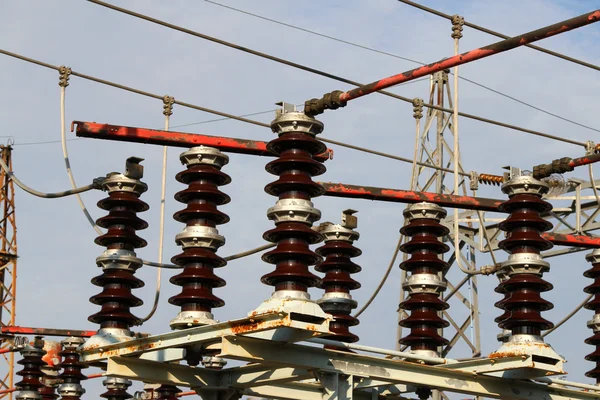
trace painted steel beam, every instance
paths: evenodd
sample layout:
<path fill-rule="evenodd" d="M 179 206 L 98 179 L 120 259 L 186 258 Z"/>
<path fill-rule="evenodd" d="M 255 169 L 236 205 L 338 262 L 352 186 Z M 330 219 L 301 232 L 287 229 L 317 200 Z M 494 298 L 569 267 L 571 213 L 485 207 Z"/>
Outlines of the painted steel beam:
<path fill-rule="evenodd" d="M 203 145 L 217 148 L 225 152 L 251 155 L 275 157 L 275 155 L 267 150 L 267 142 L 225 137 L 170 131 L 96 123 L 92 122 L 72 121 L 71 131 L 75 130 L 76 136 L 89 138 L 110 140 L 130 142 L 186 148 Z M 314 157 L 322 162 L 332 158 L 333 151 L 329 149 L 324 153 Z"/>
<path fill-rule="evenodd" d="M 83 348 L 80 354 L 82 362 L 90 362 L 104 360 L 111 357 L 127 355 L 131 356 L 171 348 L 183 348 L 197 344 L 214 342 L 225 336 L 242 335 L 260 335 L 265 333 L 265 337 L 276 336 L 283 341 L 301 340 L 311 337 L 317 337 L 323 335 L 330 335 L 328 318 L 321 322 L 306 322 L 295 319 L 292 315 L 282 311 L 278 311 L 240 319 L 165 333 L 108 345 L 100 348 Z M 266 333 L 273 333 L 267 336 Z"/>
<path fill-rule="evenodd" d="M 555 400 L 598 399 L 600 394 L 564 388 L 555 388 L 542 384 L 537 384 L 525 381 L 510 380 L 476 373 L 395 360 L 321 349 L 293 344 L 284 344 L 242 337 L 225 337 L 222 342 L 222 357 L 251 362 L 298 368 L 316 369 L 323 372 L 336 373 L 380 380 L 396 384 L 427 386 L 450 392 L 501 399 L 522 400 Z"/>
<path fill-rule="evenodd" d="M 373 200 L 389 202 L 410 203 L 428 202 L 437 204 L 443 207 L 485 211 L 499 212 L 498 207 L 504 200 L 485 198 L 434 193 L 374 187 L 344 184 L 345 183 L 317 182 L 326 189 L 325 196 Z"/>
<path fill-rule="evenodd" d="M 0 329 L 0 334 L 27 335 L 52 336 L 67 337 L 90 337 L 96 334 L 96 331 L 75 330 L 63 329 L 43 328 L 33 327 L 11 326 L 2 326 Z"/>

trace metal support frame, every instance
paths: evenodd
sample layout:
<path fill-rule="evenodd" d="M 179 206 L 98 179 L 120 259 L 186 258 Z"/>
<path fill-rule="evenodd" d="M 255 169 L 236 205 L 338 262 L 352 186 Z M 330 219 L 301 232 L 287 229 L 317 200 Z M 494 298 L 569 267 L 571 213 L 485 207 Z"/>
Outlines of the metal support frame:
<path fill-rule="evenodd" d="M 0 222 L 0 239 L 1 243 L 0 252 L 0 327 L 15 325 L 16 309 L 16 288 L 17 266 L 17 246 L 15 202 L 13 181 L 3 168 L 0 172 L 0 207 L 2 211 L 2 218 Z M 5 367 L 2 368 L 0 383 L 0 390 L 10 389 L 14 387 L 14 352 L 8 352 L 1 355 Z M 12 146 L 0 146 L 0 157 L 12 172 Z M 7 340 L 1 340 L 0 345 L 0 351 L 9 348 L 12 344 Z M 13 398 L 13 392 L 6 392 L 0 393 L 0 398 Z"/>

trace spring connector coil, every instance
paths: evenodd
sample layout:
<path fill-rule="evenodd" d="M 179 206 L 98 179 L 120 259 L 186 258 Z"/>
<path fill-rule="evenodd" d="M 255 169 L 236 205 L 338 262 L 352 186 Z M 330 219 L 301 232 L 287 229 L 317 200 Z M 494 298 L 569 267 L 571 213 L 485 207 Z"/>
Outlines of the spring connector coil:
<path fill-rule="evenodd" d="M 46 352 L 42 349 L 44 341 L 36 340 L 33 346 L 28 345 L 23 349 L 20 352 L 23 358 L 16 363 L 23 366 L 23 368 L 15 374 L 22 377 L 21 381 L 15 384 L 15 388 L 20 392 L 16 396 L 16 400 L 41 400 L 42 397 L 38 390 L 44 387 L 41 381 L 43 375 L 42 368 L 45 364 L 42 358 Z"/>
<path fill-rule="evenodd" d="M 593 299 L 584 306 L 586 309 L 593 310 L 595 313 L 592 319 L 587 324 L 588 328 L 592 329 L 594 334 L 585 340 L 585 343 L 590 345 L 595 346 L 595 351 L 587 355 L 585 359 L 596 363 L 596 367 L 587 372 L 585 376 L 596 379 L 596 383 L 600 383 L 600 249 L 596 249 L 586 256 L 587 261 L 592 263 L 592 268 L 584 272 L 584 276 L 595 280 L 593 283 L 584 289 L 585 292 L 594 295 Z"/>
<path fill-rule="evenodd" d="M 85 391 L 81 385 L 81 381 L 88 379 L 86 375 L 82 374 L 82 369 L 87 368 L 80 362 L 80 358 L 77 350 L 84 342 L 83 338 L 69 337 L 62 341 L 63 350 L 58 354 L 64 359 L 60 365 L 62 371 L 59 377 L 62 382 L 58 388 L 58 392 L 61 396 L 61 400 L 79 400 Z"/>
<path fill-rule="evenodd" d="M 505 177 L 496 175 L 488 174 L 480 174 L 476 177 L 479 183 L 488 185 L 499 186 L 503 183 L 504 183 L 504 178 Z"/>
<path fill-rule="evenodd" d="M 317 249 L 317 253 L 326 259 L 317 265 L 314 270 L 326 274 L 318 286 L 325 290 L 325 293 L 317 302 L 325 312 L 333 315 L 333 319 L 329 325 L 329 329 L 336 334 L 332 336 L 327 336 L 323 338 L 349 343 L 357 342 L 359 337 L 349 331 L 349 327 L 359 325 L 358 319 L 350 315 L 352 310 L 357 307 L 357 302 L 350 296 L 350 291 L 360 288 L 361 284 L 349 276 L 361 271 L 361 267 L 350 260 L 363 254 L 361 250 L 353 246 L 354 241 L 359 240 L 359 233 L 355 231 L 347 224 L 341 224 L 323 223 L 319 229 L 324 238 L 325 244 Z M 351 218 L 355 221 L 356 217 L 348 216 L 345 211 L 343 219 Z"/>
<path fill-rule="evenodd" d="M 267 144 L 267 149 L 279 157 L 266 165 L 267 172 L 279 176 L 278 180 L 267 185 L 264 190 L 269 194 L 279 198 L 275 206 L 267 211 L 267 217 L 275 222 L 276 228 L 268 231 L 263 235 L 263 239 L 278 244 L 275 249 L 264 254 L 262 260 L 276 266 L 274 271 L 263 276 L 261 280 L 264 284 L 276 287 L 273 297 L 282 296 L 300 299 L 309 299 L 307 290 L 319 282 L 318 277 L 311 273 L 308 267 L 321 261 L 321 257 L 309 249 L 310 244 L 319 243 L 322 239 L 321 234 L 311 229 L 312 224 L 320 219 L 320 211 L 314 208 L 310 198 L 322 195 L 325 190 L 311 178 L 323 174 L 326 169 L 323 164 L 313 159 L 315 155 L 326 151 L 326 146 L 314 137 L 323 131 L 323 124 L 315 119 L 284 105 L 283 110 L 278 110 L 276 119 L 271 122 L 271 130 L 279 136 Z"/>
<path fill-rule="evenodd" d="M 126 391 L 132 384 L 132 382 L 123 378 L 109 377 L 103 381 L 103 385 L 106 387 L 107 391 L 99 396 L 108 400 L 126 400 L 134 397 Z"/>
<path fill-rule="evenodd" d="M 217 149 L 203 146 L 197 146 L 181 154 L 180 161 L 188 167 L 175 177 L 180 182 L 189 186 L 175 195 L 177 201 L 187 204 L 187 207 L 174 215 L 175 220 L 186 224 L 184 230 L 176 236 L 176 243 L 183 248 L 183 252 L 173 257 L 171 261 L 175 264 L 183 267 L 183 271 L 170 279 L 171 283 L 182 287 L 181 293 L 169 299 L 169 303 L 182 307 L 180 313 L 170 323 L 171 329 L 181 329 L 215 323 L 211 309 L 224 306 L 224 301 L 213 294 L 213 289 L 224 286 L 226 282 L 214 274 L 214 269 L 225 266 L 227 262 L 216 254 L 217 249 L 225 244 L 225 238 L 219 234 L 216 226 L 229 222 L 229 217 L 216 208 L 231 201 L 229 196 L 220 191 L 218 187 L 230 183 L 231 178 L 220 169 L 228 163 L 228 157 Z"/>
<path fill-rule="evenodd" d="M 133 326 L 141 323 L 140 319 L 130 312 L 130 308 L 142 305 L 142 301 L 131 293 L 132 289 L 143 287 L 144 282 L 134 276 L 135 271 L 142 265 L 142 261 L 136 257 L 135 249 L 146 246 L 147 242 L 143 239 L 136 235 L 136 231 L 147 228 L 148 224 L 137 216 L 137 213 L 148 210 L 149 206 L 138 197 L 147 190 L 147 185 L 139 180 L 143 174 L 143 168 L 139 163 L 142 159 L 131 157 L 127 161 L 125 174 L 115 173 L 110 174 L 102 183 L 102 189 L 108 192 L 108 197 L 99 201 L 97 207 L 109 211 L 108 215 L 97 220 L 97 225 L 107 229 L 106 233 L 96 238 L 95 243 L 108 249 L 96 260 L 97 265 L 103 269 L 103 273 L 92 279 L 92 283 L 103 288 L 102 292 L 90 298 L 90 302 L 102 306 L 101 311 L 87 318 L 91 322 L 100 324 L 100 336 L 106 329 L 121 330 L 126 332 Z"/>
<path fill-rule="evenodd" d="M 440 311 L 448 309 L 449 305 L 440 298 L 440 294 L 445 290 L 447 285 L 441 276 L 449 267 L 448 263 L 438 257 L 449 250 L 448 246 L 441 242 L 439 237 L 449 234 L 449 229 L 439 223 L 446 215 L 446 211 L 437 205 L 423 202 L 408 206 L 403 213 L 408 222 L 400 231 L 404 235 L 412 238 L 399 248 L 404 252 L 410 254 L 410 258 L 400 264 L 400 268 L 406 271 L 409 275 L 403 285 L 404 290 L 409 294 L 408 299 L 400 303 L 399 307 L 410 312 L 410 316 L 401 321 L 399 325 L 411 330 L 409 334 L 400 340 L 400 344 L 410 346 L 415 353 L 437 357 L 439 347 L 448 344 L 448 340 L 444 338 L 438 333 L 439 329 L 446 327 L 450 324 L 439 316 Z"/>
<path fill-rule="evenodd" d="M 495 291 L 506 296 L 494 305 L 506 312 L 495 320 L 500 328 L 510 330 L 513 335 L 526 335 L 541 336 L 541 331 L 554 327 L 551 322 L 541 317 L 541 312 L 552 309 L 553 304 L 541 298 L 541 293 L 552 289 L 552 285 L 540 277 L 550 269 L 548 263 L 542 260 L 540 252 L 552 248 L 552 243 L 542 237 L 541 233 L 552 228 L 552 224 L 539 215 L 551 210 L 552 206 L 540 197 L 548 191 L 548 185 L 529 176 L 519 176 L 503 185 L 502 191 L 509 195 L 509 200 L 498 206 L 501 211 L 510 213 L 509 217 L 499 225 L 500 229 L 506 232 L 506 238 L 499 243 L 499 247 L 510 254 L 508 261 L 502 264 L 503 273 L 509 277 L 499 284 Z"/>

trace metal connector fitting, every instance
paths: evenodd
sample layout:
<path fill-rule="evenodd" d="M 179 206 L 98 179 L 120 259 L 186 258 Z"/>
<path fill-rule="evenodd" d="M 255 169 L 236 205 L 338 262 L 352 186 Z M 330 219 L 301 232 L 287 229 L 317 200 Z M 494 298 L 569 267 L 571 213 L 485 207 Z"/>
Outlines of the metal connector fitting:
<path fill-rule="evenodd" d="M 545 183 L 531 176 L 527 175 L 521 175 L 512 178 L 512 179 L 502 185 L 501 189 L 503 193 L 504 193 L 511 197 L 517 194 L 531 194 L 541 196 L 548 192 L 549 186 Z"/>
<path fill-rule="evenodd" d="M 182 164 L 187 166 L 196 165 L 211 165 L 219 169 L 228 164 L 229 162 L 229 157 L 218 149 L 211 147 L 201 146 L 197 146 L 180 154 L 180 160 Z"/>
<path fill-rule="evenodd" d="M 422 203 L 417 203 L 407 206 L 403 213 L 404 216 L 407 220 L 409 222 L 416 219 L 433 219 L 439 221 L 445 218 L 447 214 L 446 210 L 439 206 L 433 203 L 421 202 Z"/>

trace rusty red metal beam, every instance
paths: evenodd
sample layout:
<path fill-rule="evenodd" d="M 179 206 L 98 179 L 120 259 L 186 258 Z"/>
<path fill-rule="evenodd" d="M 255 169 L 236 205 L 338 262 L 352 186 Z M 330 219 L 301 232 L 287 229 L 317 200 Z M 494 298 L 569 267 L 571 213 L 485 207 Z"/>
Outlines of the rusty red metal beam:
<path fill-rule="evenodd" d="M 315 115 L 321 113 L 326 109 L 335 109 L 349 101 L 381 90 L 447 69 L 507 51 L 522 46 L 596 22 L 600 19 L 600 9 L 520 35 L 460 54 L 439 60 L 430 64 L 426 65 L 364 85 L 346 92 L 335 91 L 327 94 L 320 99 L 313 99 L 305 102 L 305 112 Z"/>
<path fill-rule="evenodd" d="M 373 200 L 390 202 L 407 203 L 430 202 L 448 208 L 457 208 L 482 211 L 501 212 L 498 207 L 504 200 L 465 196 L 460 196 L 427 192 L 420 192 L 373 187 L 352 185 L 337 183 L 317 182 L 326 189 L 325 196 Z M 556 245 L 567 246 L 572 246 L 584 248 L 600 248 L 600 238 L 591 237 L 583 235 L 548 233 L 543 233 L 542 236 Z"/>
<path fill-rule="evenodd" d="M 363 186 L 351 185 L 339 183 L 318 182 L 326 191 L 325 196 L 364 199 L 392 202 L 408 203 L 429 202 L 437 204 L 443 207 L 487 211 L 494 211 L 498 212 L 498 206 L 505 200 L 464 196 L 460 196 L 427 192 L 421 192 L 393 189 Z"/>
<path fill-rule="evenodd" d="M 0 328 L 0 333 L 4 334 L 25 335 L 53 336 L 68 337 L 72 336 L 79 337 L 90 337 L 96 334 L 96 331 L 75 330 L 61 329 L 45 328 L 14 326 L 4 326 Z"/>
<path fill-rule="evenodd" d="M 71 131 L 75 130 L 76 136 L 81 137 L 151 144 L 185 148 L 203 145 L 217 148 L 225 152 L 253 155 L 275 157 L 266 149 L 267 142 L 225 137 L 170 131 L 133 127 L 129 127 L 91 122 L 73 121 L 71 127 Z M 329 149 L 324 153 L 314 157 L 319 161 L 325 161 L 332 158 L 333 151 Z"/>
<path fill-rule="evenodd" d="M 592 154 L 594 155 L 585 156 L 573 159 L 569 162 L 569 166 L 573 168 L 581 166 L 583 166 L 595 163 L 599 161 L 600 161 L 600 154 Z"/>

